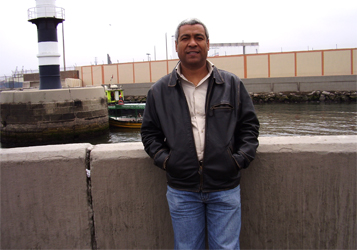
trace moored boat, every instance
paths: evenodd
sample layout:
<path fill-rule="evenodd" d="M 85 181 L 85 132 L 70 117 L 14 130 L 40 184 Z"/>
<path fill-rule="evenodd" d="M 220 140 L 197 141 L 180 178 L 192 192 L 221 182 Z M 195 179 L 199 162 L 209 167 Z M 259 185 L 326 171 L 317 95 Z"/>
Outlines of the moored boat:
<path fill-rule="evenodd" d="M 142 118 L 145 106 L 145 103 L 130 103 L 126 104 L 127 103 L 119 105 L 120 104 L 108 105 L 109 119 L 109 125 L 111 126 L 125 128 L 140 128 L 142 123 Z"/>
<path fill-rule="evenodd" d="M 142 122 L 142 118 L 145 106 L 145 103 L 124 103 L 124 92 L 121 86 L 113 85 L 105 86 L 105 89 L 108 101 L 109 126 L 124 128 L 135 128 L 137 129 L 141 127 Z"/>
<path fill-rule="evenodd" d="M 109 120 L 109 122 L 110 126 L 115 127 L 123 128 L 140 129 L 142 122 L 140 121 L 132 121 L 134 120 L 127 121 L 123 120 L 123 118 L 114 117 L 110 117 Z"/>

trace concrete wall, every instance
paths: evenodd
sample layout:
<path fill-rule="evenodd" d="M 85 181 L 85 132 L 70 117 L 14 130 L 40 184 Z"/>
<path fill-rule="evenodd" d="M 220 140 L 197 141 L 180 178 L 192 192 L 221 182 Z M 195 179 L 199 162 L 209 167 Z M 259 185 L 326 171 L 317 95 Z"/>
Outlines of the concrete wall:
<path fill-rule="evenodd" d="M 357 91 L 357 75 L 345 75 L 343 76 L 322 76 L 300 77 L 289 77 L 269 78 L 265 78 L 243 79 L 243 83 L 249 92 L 258 93 L 267 93 L 272 92 L 276 93 L 283 92 L 310 92 L 318 90 L 323 91 Z"/>
<path fill-rule="evenodd" d="M 275 53 L 253 54 L 211 57 L 207 58 L 219 68 L 231 72 L 244 79 L 250 78 L 291 77 L 327 76 L 336 75 L 357 75 L 357 48 L 346 49 L 302 51 L 298 51 Z M 83 86 L 89 86 L 107 84 L 125 84 L 155 82 L 165 75 L 172 71 L 179 59 L 173 60 L 149 61 L 143 62 L 122 63 L 107 65 L 95 65 L 76 67 L 83 82 Z"/>
<path fill-rule="evenodd" d="M 165 172 L 155 167 L 144 151 L 141 143 L 124 143 L 120 144 L 105 144 L 93 146 L 89 144 L 77 144 L 5 149 L 0 149 L 1 203 L 1 249 L 51 248 L 72 249 L 144 249 L 169 249 L 173 247 L 173 235 L 166 197 L 166 183 Z M 323 136 L 321 137 L 261 137 L 256 160 L 242 174 L 242 222 L 241 245 L 242 249 L 357 249 L 356 189 L 357 136 Z M 86 177 L 89 169 L 91 178 Z"/>
<path fill-rule="evenodd" d="M 86 160 L 87 152 L 90 148 L 91 144 L 78 144 L 74 145 L 42 146 L 24 148 L 4 149 L 0 150 L 1 190 L 1 249 L 90 249 L 91 245 L 91 210 L 88 204 L 88 190 L 86 176 Z"/>
<path fill-rule="evenodd" d="M 24 74 L 24 88 L 39 88 L 40 78 L 39 73 L 33 73 L 29 74 Z M 66 71 L 61 71 L 60 74 L 60 78 L 62 87 L 77 87 L 70 84 L 67 84 L 66 79 L 70 78 L 71 79 L 78 79 L 79 81 L 79 71 L 77 70 L 68 70 Z M 80 79 L 80 87 L 82 87 L 82 84 Z"/>
<path fill-rule="evenodd" d="M 76 70 L 70 70 L 66 71 L 61 71 L 60 74 L 60 78 L 61 80 L 65 80 L 67 78 L 79 79 L 79 72 Z M 40 80 L 39 73 L 33 73 L 29 74 L 24 74 L 24 81 L 39 82 Z"/>

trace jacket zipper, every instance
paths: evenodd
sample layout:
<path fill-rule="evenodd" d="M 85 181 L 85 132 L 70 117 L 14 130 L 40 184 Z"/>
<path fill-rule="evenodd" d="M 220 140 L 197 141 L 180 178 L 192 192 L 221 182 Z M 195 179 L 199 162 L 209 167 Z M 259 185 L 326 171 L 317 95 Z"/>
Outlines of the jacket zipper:
<path fill-rule="evenodd" d="M 185 104 L 186 110 L 189 116 L 189 121 L 191 121 L 190 113 L 186 97 L 181 84 L 181 80 L 179 78 L 178 80 L 179 86 L 184 97 Z M 202 189 L 203 183 L 202 167 L 202 163 L 201 165 L 199 160 L 198 162 L 199 162 L 198 166 L 199 164 L 198 172 L 200 176 L 200 182 L 199 191 L 203 190 Z M 193 142 L 194 140 L 194 136 L 191 128 L 190 132 L 192 139 Z M 195 147 L 195 152 L 197 152 L 196 148 Z M 197 159 L 198 161 L 198 156 Z"/>
<path fill-rule="evenodd" d="M 202 174 L 203 168 L 203 162 L 201 161 L 199 161 L 199 168 L 198 172 L 200 176 L 200 185 L 199 190 L 202 191 L 203 189 L 203 172 Z"/>
<path fill-rule="evenodd" d="M 211 96 L 213 86 L 215 82 L 215 78 L 213 76 L 212 79 L 212 84 L 209 84 L 209 89 L 206 98 L 206 102 L 205 127 L 205 141 L 204 150 L 204 154 L 205 156 L 205 151 L 207 139 L 207 120 L 209 109 L 210 96 Z M 199 187 L 200 191 L 203 191 L 203 161 L 199 161 L 199 169 L 198 173 L 200 174 L 200 185 Z"/>

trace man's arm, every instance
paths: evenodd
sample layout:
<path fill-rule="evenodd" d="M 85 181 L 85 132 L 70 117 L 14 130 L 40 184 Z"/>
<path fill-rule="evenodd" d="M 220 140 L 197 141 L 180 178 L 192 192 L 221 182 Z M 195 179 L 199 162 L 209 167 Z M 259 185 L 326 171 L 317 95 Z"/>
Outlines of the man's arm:
<path fill-rule="evenodd" d="M 247 168 L 252 160 L 255 158 L 257 148 L 259 144 L 258 140 L 259 130 L 259 122 L 255 112 L 254 106 L 252 101 L 249 95 L 242 82 L 240 82 L 240 101 L 239 120 L 237 125 L 236 132 L 237 154 L 234 155 L 241 168 Z"/>
<path fill-rule="evenodd" d="M 164 163 L 169 153 L 169 150 L 165 142 L 165 136 L 162 131 L 161 124 L 156 111 L 155 104 L 155 100 L 152 94 L 152 89 L 150 89 L 147 96 L 146 106 L 144 111 L 143 118 L 143 122 L 141 128 L 141 134 L 142 142 L 147 153 L 154 160 L 154 164 L 160 168 L 164 169 Z"/>

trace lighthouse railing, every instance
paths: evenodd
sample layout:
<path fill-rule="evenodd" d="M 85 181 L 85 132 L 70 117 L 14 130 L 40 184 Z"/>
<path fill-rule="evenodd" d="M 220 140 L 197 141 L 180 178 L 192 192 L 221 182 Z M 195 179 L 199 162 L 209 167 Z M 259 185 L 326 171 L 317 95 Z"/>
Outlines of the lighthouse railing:
<path fill-rule="evenodd" d="M 42 6 L 40 7 L 36 7 L 28 9 L 28 20 L 30 20 L 40 18 L 53 18 L 65 20 L 65 12 L 64 8 L 59 7 L 47 6 Z"/>

